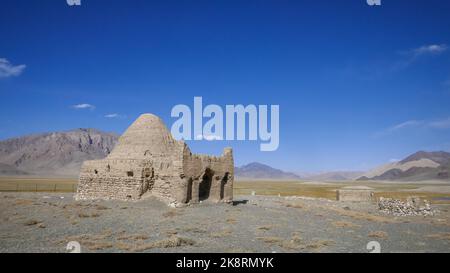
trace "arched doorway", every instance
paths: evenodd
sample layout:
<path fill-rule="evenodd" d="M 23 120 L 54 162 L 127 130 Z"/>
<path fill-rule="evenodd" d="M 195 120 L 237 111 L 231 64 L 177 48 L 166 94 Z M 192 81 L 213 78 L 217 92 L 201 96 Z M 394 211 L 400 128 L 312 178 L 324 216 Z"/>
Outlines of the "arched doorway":
<path fill-rule="evenodd" d="M 142 172 L 142 178 L 141 195 L 145 194 L 147 192 L 152 190 L 154 181 L 154 172 L 153 168 L 147 167 Z"/>
<path fill-rule="evenodd" d="M 203 201 L 208 199 L 210 196 L 210 192 L 212 183 L 213 173 L 210 169 L 206 169 L 201 179 L 202 179 L 200 183 L 199 184 L 199 201 Z"/>
<path fill-rule="evenodd" d="M 192 194 L 193 182 L 192 178 L 189 178 L 188 183 L 187 181 L 187 186 L 186 199 L 185 203 L 189 203 L 192 199 Z"/>

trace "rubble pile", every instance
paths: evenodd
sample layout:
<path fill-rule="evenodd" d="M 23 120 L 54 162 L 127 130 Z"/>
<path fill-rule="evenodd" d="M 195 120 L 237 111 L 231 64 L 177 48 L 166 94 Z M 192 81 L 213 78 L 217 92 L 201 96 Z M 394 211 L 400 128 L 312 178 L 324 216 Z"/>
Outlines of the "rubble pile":
<path fill-rule="evenodd" d="M 389 198 L 385 198 L 381 197 L 378 203 L 379 210 L 384 213 L 396 216 L 431 216 L 435 215 L 438 211 L 432 209 L 428 201 L 426 200 L 422 200 L 417 197 L 412 197 L 408 198 L 406 202 L 396 199 Z"/>

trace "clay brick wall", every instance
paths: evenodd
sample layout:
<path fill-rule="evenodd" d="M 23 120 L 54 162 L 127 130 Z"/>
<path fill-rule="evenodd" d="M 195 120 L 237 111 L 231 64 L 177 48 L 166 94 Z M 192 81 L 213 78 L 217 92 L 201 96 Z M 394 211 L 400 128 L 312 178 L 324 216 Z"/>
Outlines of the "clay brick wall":
<path fill-rule="evenodd" d="M 80 173 L 78 190 L 76 195 L 76 199 L 105 199 L 136 200 L 146 196 L 154 196 L 170 204 L 179 205 L 185 203 L 194 203 L 207 200 L 214 202 L 231 202 L 233 198 L 234 164 L 232 150 L 228 148 L 224 149 L 223 155 L 218 157 L 192 154 L 188 146 L 182 141 L 175 141 L 161 120 L 152 114 L 143 114 L 135 121 L 119 139 L 118 143 L 109 156 L 105 159 L 84 162 Z"/>

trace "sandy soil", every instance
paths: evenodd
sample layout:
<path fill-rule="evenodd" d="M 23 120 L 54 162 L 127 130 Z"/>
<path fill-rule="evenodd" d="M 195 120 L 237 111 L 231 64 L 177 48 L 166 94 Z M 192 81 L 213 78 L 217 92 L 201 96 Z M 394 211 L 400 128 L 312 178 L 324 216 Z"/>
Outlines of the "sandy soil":
<path fill-rule="evenodd" d="M 369 241 L 379 241 L 382 252 L 450 252 L 450 214 L 448 205 L 435 205 L 441 211 L 438 215 L 430 217 L 393 217 L 380 214 L 374 204 L 363 204 L 345 203 L 315 198 L 252 196 L 236 196 L 234 205 L 205 203 L 178 209 L 173 209 L 154 199 L 148 199 L 136 202 L 102 201 L 75 202 L 71 193 L 0 193 L 0 252 L 66 252 L 66 246 L 71 240 L 81 243 L 81 252 L 367 252 L 366 247 Z"/>

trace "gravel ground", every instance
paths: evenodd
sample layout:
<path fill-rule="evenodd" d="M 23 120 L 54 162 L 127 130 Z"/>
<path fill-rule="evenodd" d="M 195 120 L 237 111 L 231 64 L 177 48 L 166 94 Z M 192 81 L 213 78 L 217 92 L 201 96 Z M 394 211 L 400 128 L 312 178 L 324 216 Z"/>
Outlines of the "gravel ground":
<path fill-rule="evenodd" d="M 382 252 L 450 252 L 450 207 L 445 205 L 435 206 L 440 212 L 435 216 L 423 217 L 419 216 L 397 217 L 385 215 L 379 212 L 375 204 L 344 203 L 320 199 L 292 197 L 236 196 L 234 204 L 203 204 L 174 209 L 169 207 L 155 199 L 148 199 L 136 202 L 104 201 L 74 201 L 72 194 L 28 193 L 0 193 L 0 252 L 66 252 L 67 243 L 74 240 L 80 243 L 82 252 L 369 252 L 366 248 L 369 241 L 379 241 Z"/>

